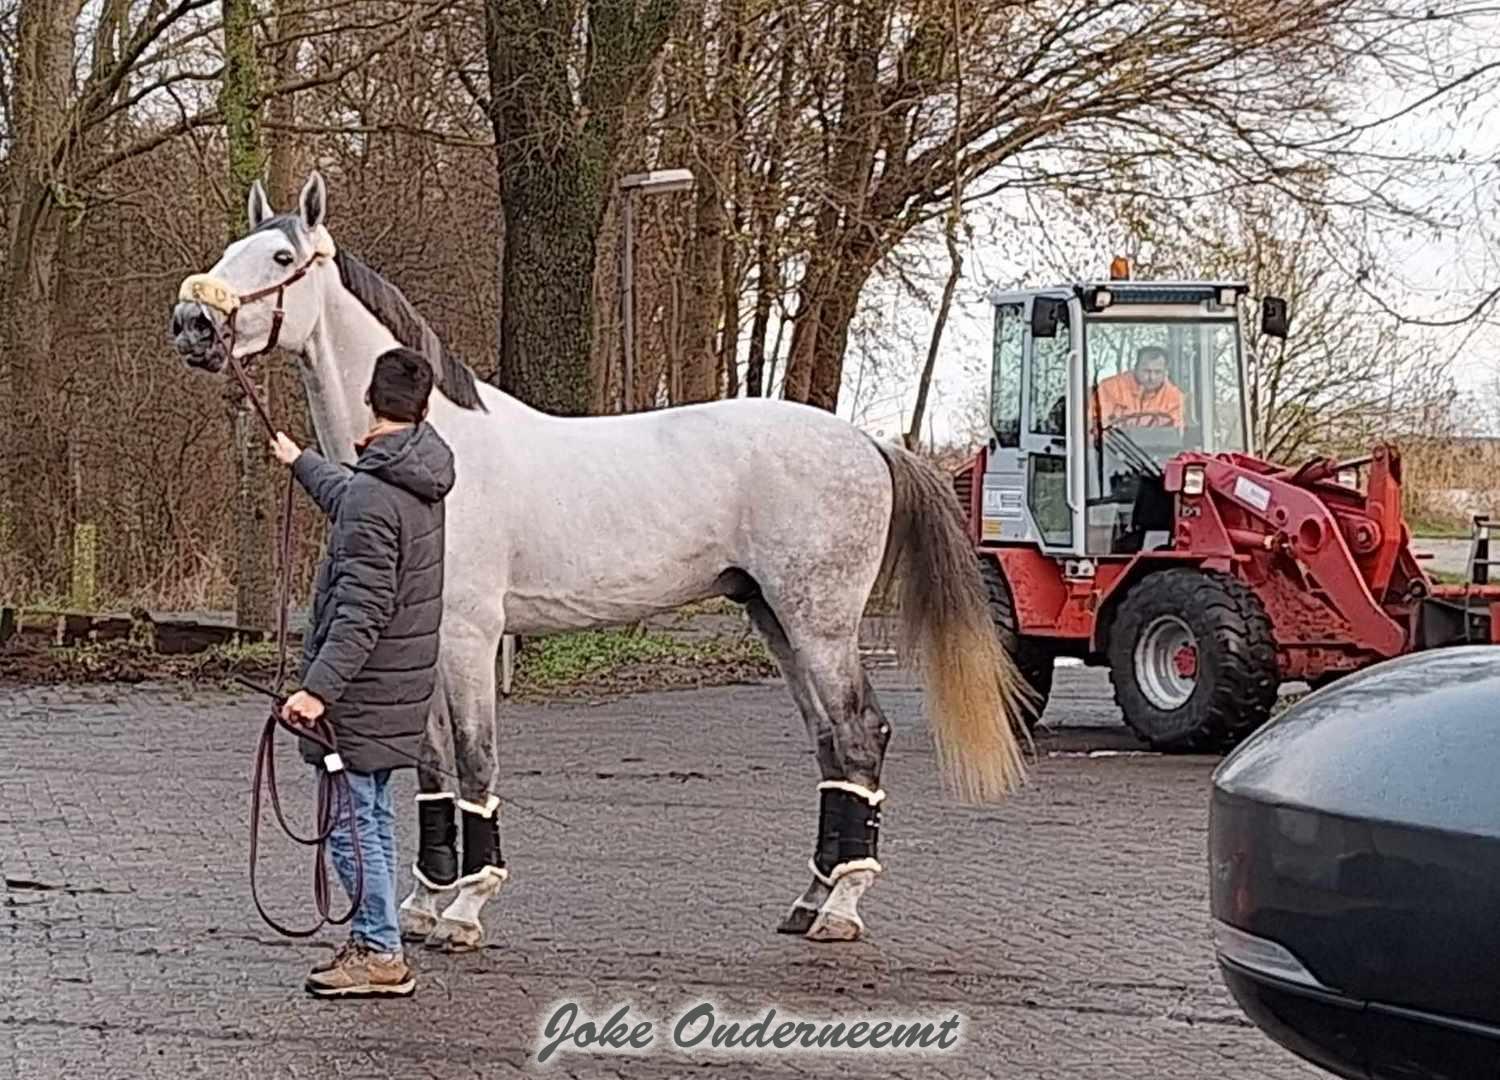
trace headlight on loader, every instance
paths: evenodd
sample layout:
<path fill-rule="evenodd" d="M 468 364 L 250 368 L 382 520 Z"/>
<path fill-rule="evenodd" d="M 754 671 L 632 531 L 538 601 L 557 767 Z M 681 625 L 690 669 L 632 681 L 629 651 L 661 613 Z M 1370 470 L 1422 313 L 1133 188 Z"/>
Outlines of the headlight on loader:
<path fill-rule="evenodd" d="M 1185 467 L 1183 475 L 1182 488 L 1182 494 L 1195 496 L 1203 494 L 1205 487 L 1205 470 L 1201 464 L 1193 464 Z"/>

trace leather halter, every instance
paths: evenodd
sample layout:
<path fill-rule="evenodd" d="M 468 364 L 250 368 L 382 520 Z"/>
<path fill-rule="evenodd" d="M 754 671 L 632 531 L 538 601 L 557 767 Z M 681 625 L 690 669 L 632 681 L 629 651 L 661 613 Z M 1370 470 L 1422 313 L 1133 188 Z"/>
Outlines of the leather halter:
<path fill-rule="evenodd" d="M 223 330 L 209 316 L 209 321 L 215 337 L 224 354 L 225 362 L 274 440 L 276 429 L 247 374 L 246 364 L 276 347 L 284 317 L 284 295 L 286 289 L 304 277 L 318 259 L 331 256 L 320 247 L 292 273 L 277 283 L 243 296 L 239 295 L 225 283 L 206 274 L 191 275 L 179 285 L 179 300 L 198 304 L 200 309 L 214 308 L 226 316 Z M 260 349 L 245 356 L 245 365 L 234 355 L 237 335 L 236 316 L 244 305 L 260 301 L 274 293 L 277 297 L 271 330 L 266 344 Z"/>
<path fill-rule="evenodd" d="M 266 345 L 262 349 L 246 355 L 245 360 L 255 359 L 276 347 L 284 317 L 284 296 L 286 289 L 304 277 L 321 254 L 316 252 L 296 270 L 281 282 L 245 295 L 238 298 L 238 303 L 227 317 L 231 350 L 236 338 L 235 319 L 240 309 L 247 304 L 257 302 L 274 293 L 277 297 L 271 328 Z"/>
<path fill-rule="evenodd" d="M 214 327 L 221 346 L 225 347 L 227 359 L 233 359 L 237 335 L 236 321 L 239 310 L 246 305 L 258 302 L 274 294 L 276 306 L 267 343 L 260 349 L 243 357 L 248 361 L 260 356 L 276 347 L 284 318 L 284 297 L 286 289 L 303 278 L 318 260 L 335 256 L 331 240 L 320 228 L 314 252 L 299 267 L 279 282 L 242 296 L 226 283 L 207 274 L 194 274 L 183 280 L 179 287 L 179 300 L 196 303 L 202 308 L 213 308 L 223 314 L 228 332 L 227 338 Z"/>

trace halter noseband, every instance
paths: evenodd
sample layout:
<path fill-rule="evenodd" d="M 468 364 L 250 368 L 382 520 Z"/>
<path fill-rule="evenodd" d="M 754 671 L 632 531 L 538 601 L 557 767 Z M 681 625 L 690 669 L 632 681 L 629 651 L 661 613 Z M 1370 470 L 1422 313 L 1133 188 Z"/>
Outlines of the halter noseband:
<path fill-rule="evenodd" d="M 225 316 L 229 337 L 225 346 L 228 360 L 233 361 L 237 334 L 236 317 L 241 308 L 275 294 L 276 302 L 271 329 L 265 346 L 243 358 L 249 361 L 264 354 L 276 347 L 284 317 L 284 295 L 287 288 L 301 280 L 319 259 L 332 259 L 335 253 L 333 242 L 325 229 L 320 225 L 314 232 L 315 250 L 296 270 L 279 282 L 248 294 L 240 295 L 228 284 L 208 274 L 194 274 L 184 279 L 179 288 L 179 300 L 215 309 Z"/>

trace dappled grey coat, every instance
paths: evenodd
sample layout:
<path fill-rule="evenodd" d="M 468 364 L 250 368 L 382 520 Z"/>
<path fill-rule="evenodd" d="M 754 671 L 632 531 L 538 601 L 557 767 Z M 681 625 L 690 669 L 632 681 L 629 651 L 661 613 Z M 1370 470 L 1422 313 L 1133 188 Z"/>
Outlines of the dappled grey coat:
<path fill-rule="evenodd" d="M 436 680 L 443 583 L 444 499 L 454 484 L 453 454 L 447 444 L 426 422 L 378 437 L 361 449 L 352 471 L 308 450 L 299 456 L 293 469 L 297 479 L 332 521 L 328 551 L 318 573 L 313 612 L 303 651 L 302 687 L 326 702 L 345 766 L 360 773 L 415 765 Z M 322 752 L 303 739 L 303 757 L 318 762 Z"/>

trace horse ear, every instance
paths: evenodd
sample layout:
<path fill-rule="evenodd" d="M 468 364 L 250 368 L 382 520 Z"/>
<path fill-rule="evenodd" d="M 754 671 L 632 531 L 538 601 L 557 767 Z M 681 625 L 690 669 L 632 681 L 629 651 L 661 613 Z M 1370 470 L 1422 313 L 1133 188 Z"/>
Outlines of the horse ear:
<path fill-rule="evenodd" d="M 248 196 L 247 215 L 250 230 L 253 231 L 273 215 L 263 183 L 257 178 L 253 183 Z"/>
<path fill-rule="evenodd" d="M 311 231 L 324 224 L 326 212 L 326 186 L 320 172 L 313 170 L 301 192 L 300 201 L 301 213 L 305 226 Z"/>

